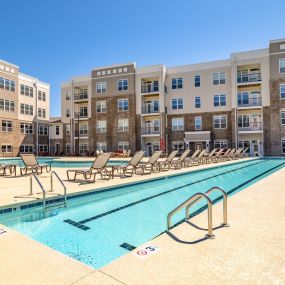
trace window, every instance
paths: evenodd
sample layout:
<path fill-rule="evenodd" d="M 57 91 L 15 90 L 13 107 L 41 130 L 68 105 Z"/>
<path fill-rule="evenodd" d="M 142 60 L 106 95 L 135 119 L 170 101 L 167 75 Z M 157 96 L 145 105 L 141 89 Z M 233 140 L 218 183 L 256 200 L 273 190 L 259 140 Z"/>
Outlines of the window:
<path fill-rule="evenodd" d="M 225 84 L 226 81 L 225 76 L 225 72 L 217 72 L 213 73 L 213 83 L 214 85 Z"/>
<path fill-rule="evenodd" d="M 282 139 L 282 143 L 281 141 L 282 147 L 282 154 L 285 154 L 285 139 Z"/>
<path fill-rule="evenodd" d="M 84 106 L 80 107 L 80 109 L 79 116 L 82 117 L 88 117 L 88 110 L 87 106 Z"/>
<path fill-rule="evenodd" d="M 129 150 L 129 142 L 127 141 L 119 141 L 118 144 L 118 150 Z"/>
<path fill-rule="evenodd" d="M 96 144 L 96 150 L 106 152 L 107 150 L 107 146 L 106 142 L 99 142 L 97 143 Z"/>
<path fill-rule="evenodd" d="M 128 99 L 118 99 L 118 110 L 119 112 L 124 111 L 128 111 L 129 107 L 129 104 Z"/>
<path fill-rule="evenodd" d="M 105 93 L 106 91 L 106 82 L 97 82 L 96 85 L 96 93 Z"/>
<path fill-rule="evenodd" d="M 213 116 L 213 119 L 214 129 L 226 129 L 227 127 L 227 116 L 223 115 L 219 116 Z"/>
<path fill-rule="evenodd" d="M 48 151 L 48 145 L 43 144 L 39 144 L 41 145 L 38 145 L 38 152 L 42 153 L 41 152 L 47 153 Z"/>
<path fill-rule="evenodd" d="M 228 143 L 227 140 L 215 140 L 214 143 L 214 148 L 221 149 L 226 149 L 228 147 Z"/>
<path fill-rule="evenodd" d="M 173 99 L 172 100 L 172 110 L 184 109 L 183 108 L 183 99 L 181 98 L 175 98 Z"/>
<path fill-rule="evenodd" d="M 202 128 L 202 117 L 198 116 L 199 117 L 195 117 L 195 130 L 201 130 Z"/>
<path fill-rule="evenodd" d="M 15 102 L 13 101 L 8 100 L 4 99 L 0 99 L 0 112 L 1 110 L 5 111 L 9 111 L 14 112 L 15 110 Z"/>
<path fill-rule="evenodd" d="M 179 89 L 183 88 L 183 79 L 181 78 L 173 78 L 172 81 L 172 89 Z"/>
<path fill-rule="evenodd" d="M 183 131 L 184 129 L 184 118 L 182 117 L 180 118 L 172 118 L 172 131 Z"/>
<path fill-rule="evenodd" d="M 42 91 L 38 91 L 38 100 L 45 101 L 46 101 L 46 93 Z"/>
<path fill-rule="evenodd" d="M 26 96 L 33 97 L 33 87 L 31 87 L 21 84 L 20 87 L 20 94 Z"/>
<path fill-rule="evenodd" d="M 41 108 L 38 108 L 38 117 L 41 118 L 46 118 L 46 110 Z"/>
<path fill-rule="evenodd" d="M 280 84 L 280 97 L 281 99 L 285 99 L 285 84 Z"/>
<path fill-rule="evenodd" d="M 79 134 L 82 135 L 87 135 L 88 133 L 88 124 L 80 124 L 79 127 Z"/>
<path fill-rule="evenodd" d="M 285 125 L 285 111 L 281 111 L 280 115 L 281 119 L 281 125 Z"/>
<path fill-rule="evenodd" d="M 118 91 L 124 91 L 128 90 L 128 80 L 126 79 L 120 79 L 122 80 L 118 80 Z"/>
<path fill-rule="evenodd" d="M 57 124 L 55 127 L 56 135 L 59 135 L 60 131 L 60 128 Z"/>
<path fill-rule="evenodd" d="M 88 144 L 84 143 L 83 143 L 79 145 L 79 151 L 80 155 L 86 155 L 88 152 Z"/>
<path fill-rule="evenodd" d="M 48 134 L 48 126 L 46 125 L 39 125 L 38 128 L 38 135 L 43 135 L 47 136 Z"/>
<path fill-rule="evenodd" d="M 68 142 L 65 147 L 65 151 L 67 155 L 70 154 L 71 150 L 70 144 Z"/>
<path fill-rule="evenodd" d="M 0 89 L 3 89 L 14 92 L 15 90 L 15 81 L 3 78 L 4 77 L 0 77 Z"/>
<path fill-rule="evenodd" d="M 4 89 L 5 85 L 5 79 L 2 77 L 0 77 L 0 89 Z"/>
<path fill-rule="evenodd" d="M 12 153 L 12 145 L 2 145 L 1 147 L 2 153 Z"/>
<path fill-rule="evenodd" d="M 184 142 L 182 141 L 173 141 L 172 144 L 172 150 L 175 151 L 173 150 L 178 150 L 178 153 L 181 154 L 182 154 L 182 153 L 184 150 Z"/>
<path fill-rule="evenodd" d="M 118 122 L 118 132 L 127 132 L 129 129 L 129 120 L 127 119 L 119 119 Z"/>
<path fill-rule="evenodd" d="M 33 134 L 33 124 L 26 123 L 22 123 L 21 121 L 20 126 L 21 133 L 26 134 Z"/>
<path fill-rule="evenodd" d="M 106 113 L 107 109 L 106 105 L 106 101 L 97 101 L 96 104 L 96 109 L 97 113 Z"/>
<path fill-rule="evenodd" d="M 194 79 L 195 87 L 200 87 L 200 75 L 195 75 Z"/>
<path fill-rule="evenodd" d="M 201 108 L 201 98 L 199 97 L 195 97 L 195 108 Z"/>
<path fill-rule="evenodd" d="M 247 114 L 243 115 L 239 115 L 238 118 L 238 127 L 241 128 L 248 128 L 249 126 L 249 115 L 245 115 Z"/>
<path fill-rule="evenodd" d="M 21 114 L 29 115 L 33 115 L 33 106 L 31 105 L 25 104 L 21 104 L 20 106 L 20 110 Z"/>
<path fill-rule="evenodd" d="M 21 145 L 20 148 L 20 152 L 23 153 L 33 153 L 33 145 Z"/>
<path fill-rule="evenodd" d="M 279 72 L 281 73 L 285 73 L 285 59 L 279 59 Z"/>
<path fill-rule="evenodd" d="M 238 92 L 238 106 L 248 105 L 249 103 L 249 93 L 247 92 Z"/>
<path fill-rule="evenodd" d="M 66 117 L 70 117 L 70 109 L 68 107 L 65 111 L 65 113 Z"/>
<path fill-rule="evenodd" d="M 67 101 L 71 99 L 71 91 L 66 91 L 65 93 L 65 97 Z"/>
<path fill-rule="evenodd" d="M 70 124 L 66 125 L 66 135 L 70 135 L 70 125 L 68 125 Z"/>
<path fill-rule="evenodd" d="M 106 120 L 100 120 L 102 121 L 97 121 L 96 124 L 96 129 L 97 133 L 105 133 L 107 131 L 107 127 Z"/>
<path fill-rule="evenodd" d="M 218 94 L 220 95 L 214 95 L 214 107 L 225 106 L 226 106 L 226 95 L 222 94 Z"/>
<path fill-rule="evenodd" d="M 2 132 L 12 132 L 12 121 L 4 120 L 2 120 Z"/>

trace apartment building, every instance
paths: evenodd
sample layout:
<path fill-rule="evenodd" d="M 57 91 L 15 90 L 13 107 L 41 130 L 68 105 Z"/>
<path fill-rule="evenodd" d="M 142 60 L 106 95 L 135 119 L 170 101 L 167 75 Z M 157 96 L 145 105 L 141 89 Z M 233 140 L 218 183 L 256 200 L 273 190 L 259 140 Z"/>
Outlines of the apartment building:
<path fill-rule="evenodd" d="M 49 135 L 48 131 L 49 125 L 49 95 L 50 89 L 49 84 L 43 82 L 38 79 L 22 73 L 19 71 L 19 67 L 6 61 L 0 60 L 0 119 L 1 123 L 0 142 L 1 147 L 0 152 L 0 156 L 14 156 L 20 153 L 30 153 L 49 154 Z"/>
<path fill-rule="evenodd" d="M 185 148 L 196 149 L 205 148 L 209 150 L 214 148 L 247 147 L 249 154 L 281 155 L 285 154 L 285 39 L 270 41 L 269 48 L 243 52 L 232 53 L 228 59 L 210 62 L 173 67 L 167 67 L 162 64 L 142 67 L 138 67 L 133 63 L 96 68 L 87 76 L 77 77 L 62 85 L 62 125 L 63 132 L 62 149 L 66 153 L 70 152 L 84 154 L 98 150 L 111 151 L 126 149 L 144 150 L 148 156 L 158 149 L 169 151 L 176 149 L 181 153 Z"/>

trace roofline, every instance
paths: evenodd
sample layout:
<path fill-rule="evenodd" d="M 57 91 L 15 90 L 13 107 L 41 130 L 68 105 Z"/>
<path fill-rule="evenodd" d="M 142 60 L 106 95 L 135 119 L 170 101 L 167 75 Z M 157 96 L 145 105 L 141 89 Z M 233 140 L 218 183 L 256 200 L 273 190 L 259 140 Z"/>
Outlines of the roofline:
<path fill-rule="evenodd" d="M 19 69 L 19 66 L 16 65 L 7 61 L 0 59 L 0 63 L 1 61 L 2 63 L 10 65 L 14 67 L 15 68 Z"/>
<path fill-rule="evenodd" d="M 131 62 L 122 64 L 117 64 L 106 66 L 96 67 L 92 69 L 91 70 L 91 71 L 96 70 L 111 68 L 122 67 L 120 66 L 134 65 L 135 68 L 136 66 L 136 62 Z"/>
<path fill-rule="evenodd" d="M 285 38 L 279 38 L 281 39 L 270 40 L 269 42 L 270 44 L 273 43 L 285 42 Z"/>
<path fill-rule="evenodd" d="M 47 86 L 50 87 L 50 84 L 46 82 L 42 81 L 39 79 L 35 77 L 22 73 L 19 72 L 19 76 L 27 77 L 29 79 L 36 81 L 36 82 Z"/>

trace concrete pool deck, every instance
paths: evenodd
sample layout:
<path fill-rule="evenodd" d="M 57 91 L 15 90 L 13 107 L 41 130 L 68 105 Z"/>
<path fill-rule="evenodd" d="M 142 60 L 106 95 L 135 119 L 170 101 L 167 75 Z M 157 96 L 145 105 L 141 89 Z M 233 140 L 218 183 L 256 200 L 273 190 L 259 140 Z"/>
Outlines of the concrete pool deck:
<path fill-rule="evenodd" d="M 171 230 L 170 234 L 162 234 L 148 243 L 160 247 L 159 251 L 145 258 L 135 256 L 136 249 L 98 270 L 93 269 L 4 226 L 0 226 L 8 231 L 0 235 L 0 284 L 30 284 L 67 284 L 87 285 L 92 284 L 205 284 L 285 284 L 285 240 L 283 236 L 285 227 L 285 190 L 285 169 L 283 168 L 235 195 L 229 198 L 228 209 L 229 228 L 219 228 L 213 231 L 217 238 L 210 240 L 202 240 L 206 232 L 196 229 L 186 222 Z M 213 207 L 214 227 L 219 226 L 222 221 L 222 202 Z M 191 219 L 191 223 L 206 228 L 206 212 Z M 193 243 L 199 239 L 203 241 Z"/>

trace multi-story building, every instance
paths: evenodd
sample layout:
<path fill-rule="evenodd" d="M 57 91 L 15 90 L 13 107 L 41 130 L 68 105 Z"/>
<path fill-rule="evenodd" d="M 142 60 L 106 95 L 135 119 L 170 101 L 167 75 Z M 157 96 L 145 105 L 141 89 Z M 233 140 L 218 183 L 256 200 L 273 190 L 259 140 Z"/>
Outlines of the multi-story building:
<path fill-rule="evenodd" d="M 281 155 L 285 153 L 285 39 L 269 42 L 269 48 L 231 54 L 230 59 L 175 67 L 167 67 L 163 65 L 157 65 L 142 67 L 136 67 L 134 63 L 111 66 L 93 69 L 88 76 L 73 78 L 70 82 L 62 84 L 62 118 L 63 130 L 62 149 L 67 153 L 71 152 L 83 154 L 87 152 L 91 153 L 97 150 L 114 151 L 123 149 L 144 150 L 148 156 L 156 149 L 161 149 L 167 151 L 178 149 L 180 153 L 186 148 L 194 149 L 208 148 L 247 147 L 250 154 Z"/>
<path fill-rule="evenodd" d="M 49 138 L 48 134 L 49 118 L 49 84 L 43 82 L 38 79 L 19 72 L 19 67 L 6 61 L 0 60 L 0 118 L 1 122 L 0 143 L 1 147 L 0 152 L 1 156 L 13 156 L 17 155 L 21 152 L 23 153 L 32 152 L 40 154 L 48 154 L 49 150 Z"/>

